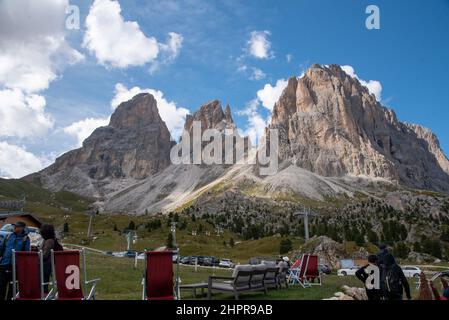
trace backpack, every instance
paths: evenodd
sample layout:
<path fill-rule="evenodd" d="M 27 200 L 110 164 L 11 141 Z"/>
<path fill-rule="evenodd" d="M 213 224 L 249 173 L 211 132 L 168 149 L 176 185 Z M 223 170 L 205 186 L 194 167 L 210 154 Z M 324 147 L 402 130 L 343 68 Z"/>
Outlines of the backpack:
<path fill-rule="evenodd" d="M 0 249 L 0 262 L 3 255 L 6 248 L 6 245 L 9 240 L 11 237 L 12 233 L 8 233 L 10 234 L 7 234 L 2 243 Z M 22 244 L 21 251 L 25 251 L 26 247 L 26 243 L 29 238 L 28 235 L 27 235 L 22 238 Z"/>
<path fill-rule="evenodd" d="M 401 295 L 402 293 L 403 287 L 401 278 L 395 267 L 392 267 L 385 270 L 385 284 L 387 292 L 388 292 L 395 295 Z"/>

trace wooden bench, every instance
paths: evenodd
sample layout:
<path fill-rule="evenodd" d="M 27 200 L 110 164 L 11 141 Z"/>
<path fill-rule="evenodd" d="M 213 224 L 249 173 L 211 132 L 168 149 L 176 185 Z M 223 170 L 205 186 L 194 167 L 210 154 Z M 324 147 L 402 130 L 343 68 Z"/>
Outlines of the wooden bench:
<path fill-rule="evenodd" d="M 232 277 L 216 276 L 210 276 L 208 280 L 208 299 L 211 299 L 212 292 L 226 292 L 233 293 L 236 300 L 238 300 L 241 293 L 259 291 L 264 291 L 265 295 L 267 292 L 267 287 L 265 282 L 265 278 L 267 271 L 267 267 L 265 266 L 256 267 L 249 265 L 240 265 L 235 267 L 234 272 Z"/>

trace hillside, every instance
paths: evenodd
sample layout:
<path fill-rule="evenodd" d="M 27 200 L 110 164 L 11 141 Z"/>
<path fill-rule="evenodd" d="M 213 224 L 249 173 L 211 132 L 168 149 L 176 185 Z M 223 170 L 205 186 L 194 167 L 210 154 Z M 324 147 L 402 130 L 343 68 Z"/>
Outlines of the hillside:
<path fill-rule="evenodd" d="M 26 200 L 24 209 L 27 211 L 39 214 L 45 214 L 49 212 L 59 213 L 68 212 L 83 212 L 88 210 L 93 203 L 93 199 L 84 197 L 68 191 L 64 191 L 52 192 L 39 186 L 39 185 L 22 180 L 14 179 L 0 179 L 0 200 Z"/>

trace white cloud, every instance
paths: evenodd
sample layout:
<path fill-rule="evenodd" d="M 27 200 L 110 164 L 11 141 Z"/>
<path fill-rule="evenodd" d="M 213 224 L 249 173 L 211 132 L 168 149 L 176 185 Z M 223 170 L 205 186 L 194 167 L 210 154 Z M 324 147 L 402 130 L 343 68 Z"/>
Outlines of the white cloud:
<path fill-rule="evenodd" d="M 120 68 L 125 68 L 131 66 L 141 66 L 151 62 L 153 63 L 149 71 L 155 71 L 161 63 L 168 63 L 173 61 L 179 54 L 183 40 L 182 36 L 173 32 L 169 33 L 169 37 L 166 43 L 160 43 L 153 37 L 147 37 L 142 31 L 138 23 L 134 21 L 125 21 L 121 13 L 121 7 L 119 2 L 114 0 L 96 0 L 90 8 L 89 13 L 86 19 L 86 31 L 83 42 L 83 46 L 96 56 L 99 63 L 105 65 Z M 161 53 L 163 56 L 160 62 L 156 60 Z"/>
<path fill-rule="evenodd" d="M 257 68 L 253 68 L 253 71 L 250 77 L 250 80 L 260 80 L 266 77 L 266 75 L 261 69 Z"/>
<path fill-rule="evenodd" d="M 111 107 L 115 109 L 119 104 L 129 100 L 136 95 L 143 92 L 152 94 L 156 100 L 159 113 L 162 119 L 166 124 L 173 138 L 177 140 L 182 133 L 186 116 L 190 111 L 181 107 L 177 107 L 176 103 L 172 101 L 168 101 L 164 98 L 164 94 L 161 91 L 149 88 L 143 89 L 137 86 L 129 89 L 119 82 L 115 87 L 115 95 L 111 102 Z"/>
<path fill-rule="evenodd" d="M 15 145 L 7 143 L 9 142 L 0 141 L 0 176 L 7 178 L 19 178 L 31 173 L 38 171 L 42 169 L 51 163 L 51 160 L 43 157 L 39 157 L 29 152 L 24 149 L 26 148 Z"/>
<path fill-rule="evenodd" d="M 269 121 L 269 117 L 265 119 L 257 110 L 259 105 L 259 101 L 257 98 L 252 100 L 247 104 L 246 108 L 238 112 L 238 115 L 242 115 L 248 118 L 246 127 L 244 131 L 243 130 L 243 135 L 249 137 L 252 144 L 257 146 L 263 136 L 265 128 L 268 126 Z"/>
<path fill-rule="evenodd" d="M 150 73 L 157 71 L 162 64 L 168 64 L 173 62 L 178 56 L 180 52 L 182 47 L 183 39 L 182 35 L 172 32 L 170 32 L 166 43 L 159 43 L 160 53 L 160 59 L 152 62 L 150 68 Z"/>
<path fill-rule="evenodd" d="M 65 21 L 66 17 L 66 9 L 69 4 L 69 0 L 0 0 L 0 137 L 8 137 L 8 142 L 0 141 L 0 176 L 19 177 L 38 170 L 50 163 L 50 158 L 48 159 L 34 155 L 21 146 L 16 145 L 13 141 L 42 136 L 53 127 L 54 121 L 52 117 L 45 112 L 46 99 L 39 92 L 48 88 L 51 82 L 57 79 L 65 66 L 76 63 L 85 58 L 82 54 L 70 46 L 66 39 Z"/>
<path fill-rule="evenodd" d="M 83 120 L 75 122 L 68 126 L 62 129 L 64 132 L 76 138 L 77 143 L 77 147 L 81 147 L 84 140 L 90 136 L 95 129 L 102 126 L 106 126 L 109 122 L 110 118 L 109 117 L 105 118 L 87 118 Z"/>
<path fill-rule="evenodd" d="M 247 43 L 248 46 L 247 49 L 248 54 L 258 59 L 269 59 L 275 56 L 271 50 L 271 43 L 268 39 L 268 36 L 270 36 L 270 31 L 254 31 L 250 33 L 250 38 Z"/>
<path fill-rule="evenodd" d="M 46 104 L 45 98 L 43 96 L 36 94 L 27 94 L 19 89 L 5 89 L 0 91 L 0 136 L 24 138 L 40 136 L 44 134 L 53 127 L 54 122 L 51 116 L 45 113 L 44 109 Z"/>
<path fill-rule="evenodd" d="M 359 80 L 360 84 L 364 86 L 368 89 L 370 93 L 375 95 L 376 99 L 381 102 L 381 97 L 382 87 L 381 83 L 379 81 L 373 80 L 366 81 L 358 77 L 353 67 L 348 65 L 343 65 L 345 66 L 341 66 L 342 70 L 347 74 L 350 76 Z"/>
<path fill-rule="evenodd" d="M 293 59 L 293 55 L 291 54 L 287 54 L 286 57 L 287 62 L 290 63 Z"/>
<path fill-rule="evenodd" d="M 257 97 L 258 99 L 264 107 L 271 111 L 273 108 L 275 104 L 279 99 L 283 91 L 287 85 L 288 81 L 284 79 L 278 79 L 274 87 L 270 84 L 266 84 L 263 88 L 257 92 Z"/>
<path fill-rule="evenodd" d="M 1 0 L 0 5 L 0 85 L 9 88 L 17 88 L 27 92 L 36 92 L 48 88 L 50 82 L 56 79 L 60 70 L 67 64 L 74 64 L 83 58 L 82 54 L 75 50 L 66 42 L 64 25 L 65 21 L 65 11 L 69 0 L 20 0 Z"/>
<path fill-rule="evenodd" d="M 262 106 L 271 112 L 275 104 L 279 99 L 283 91 L 289 82 L 284 79 L 279 79 L 273 87 L 271 84 L 266 84 L 262 89 L 257 91 L 257 97 L 249 102 L 244 110 L 238 111 L 238 115 L 246 116 L 248 118 L 245 130 L 244 130 L 243 134 L 250 137 L 251 141 L 257 145 L 264 134 L 265 130 L 269 123 L 271 118 L 271 114 L 265 117 L 259 112 L 259 106 Z"/>

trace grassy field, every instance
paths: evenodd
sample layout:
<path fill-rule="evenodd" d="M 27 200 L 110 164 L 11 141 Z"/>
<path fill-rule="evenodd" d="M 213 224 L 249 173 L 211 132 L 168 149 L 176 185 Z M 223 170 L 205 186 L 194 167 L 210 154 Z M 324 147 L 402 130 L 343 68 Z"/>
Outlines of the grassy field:
<path fill-rule="evenodd" d="M 124 251 L 127 245 L 124 233 L 132 224 L 137 235 L 137 239 L 132 248 L 139 251 L 158 248 L 166 245 L 168 236 L 170 232 L 169 221 L 166 216 L 145 215 L 141 216 L 117 215 L 97 215 L 93 221 L 93 237 L 86 237 L 89 218 L 86 213 L 92 201 L 68 192 L 52 193 L 37 186 L 20 180 L 8 180 L 0 179 L 0 199 L 20 199 L 26 193 L 27 199 L 25 210 L 34 214 L 45 223 L 54 224 L 60 235 L 64 244 L 74 244 L 106 251 Z M 236 263 L 247 263 L 250 257 L 280 257 L 280 243 L 283 238 L 279 235 L 253 240 L 244 240 L 239 235 L 226 230 L 218 236 L 214 227 L 206 220 L 198 218 L 194 220 L 188 216 L 180 216 L 178 226 L 183 224 L 184 228 L 177 228 L 177 242 L 182 256 L 195 255 L 211 255 L 221 258 L 230 258 Z M 143 261 L 139 260 L 137 268 L 134 268 L 134 259 L 113 257 L 88 251 L 88 278 L 101 278 L 98 284 L 98 299 L 141 299 L 141 281 L 143 270 Z M 268 295 L 256 293 L 242 295 L 242 299 L 321 299 L 330 297 L 344 285 L 361 286 L 354 277 L 337 277 L 335 274 L 324 276 L 323 286 L 304 289 L 298 285 L 285 290 L 271 290 Z M 199 268 L 197 272 L 193 267 L 180 266 L 181 284 L 205 282 L 210 275 L 230 275 L 230 270 Z M 304 239 L 294 237 L 288 237 L 292 242 L 292 251 L 281 254 L 291 256 L 293 251 L 300 249 Z M 157 219 L 161 221 L 161 226 L 150 230 L 146 225 Z M 346 242 L 346 251 L 351 252 L 359 249 L 353 242 Z M 232 299 L 232 295 L 218 294 L 213 298 Z M 182 292 L 182 298 L 193 298 L 190 292 Z M 378 249 L 368 245 L 368 249 L 371 253 Z M 192 235 L 192 231 L 197 231 L 197 236 Z M 232 239 L 235 245 L 229 245 Z M 64 232 L 64 225 L 69 228 Z"/>
<path fill-rule="evenodd" d="M 87 253 L 88 276 L 90 279 L 95 278 L 102 278 L 98 283 L 97 292 L 97 298 L 101 300 L 137 300 L 141 299 L 142 290 L 141 281 L 143 273 L 143 261 L 139 259 L 137 268 L 134 268 L 134 259 L 110 257 L 94 253 Z M 287 289 L 277 290 L 269 290 L 268 294 L 260 293 L 250 293 L 241 295 L 241 299 L 276 299 L 299 300 L 317 300 L 332 297 L 335 292 L 341 291 L 341 287 L 344 285 L 361 287 L 361 283 L 354 276 L 340 277 L 332 274 L 323 276 L 323 285 L 305 289 L 298 285 L 291 286 Z M 181 284 L 188 284 L 193 283 L 206 282 L 210 275 L 217 275 L 231 276 L 231 270 L 204 268 L 199 267 L 197 272 L 193 266 L 186 266 L 180 265 L 179 270 Z M 212 299 L 233 299 L 232 294 L 214 294 Z M 181 291 L 181 299 L 193 299 L 193 294 L 189 291 Z M 410 280 L 414 298 L 418 297 L 415 284 L 415 280 Z M 174 267 L 176 271 L 176 265 Z"/>

